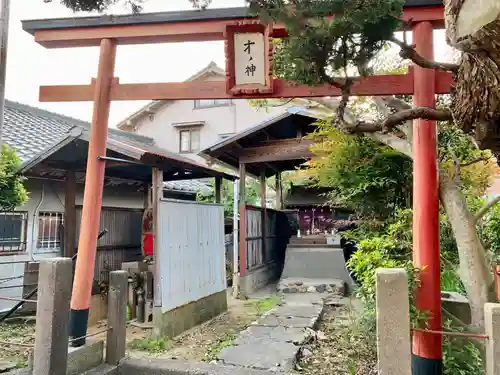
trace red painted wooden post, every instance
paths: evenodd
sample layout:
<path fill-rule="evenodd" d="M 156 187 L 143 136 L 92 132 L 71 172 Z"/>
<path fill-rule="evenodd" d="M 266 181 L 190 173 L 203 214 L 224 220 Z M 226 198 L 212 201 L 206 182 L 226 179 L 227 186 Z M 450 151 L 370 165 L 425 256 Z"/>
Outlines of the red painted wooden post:
<path fill-rule="evenodd" d="M 71 338 L 76 339 L 86 335 L 88 326 L 88 320 L 96 254 L 97 240 L 99 229 L 105 169 L 105 161 L 97 159 L 106 155 L 106 145 L 108 130 L 108 122 L 110 106 L 110 97 L 116 54 L 116 41 L 108 39 L 103 39 L 100 44 L 100 53 L 97 78 L 95 85 L 94 104 L 89 144 L 86 176 L 78 251 L 71 304 L 69 333 Z M 81 346 L 85 344 L 85 338 L 73 341 L 72 346 Z"/>
<path fill-rule="evenodd" d="M 426 327 L 430 330 L 441 331 L 441 321 L 439 224 L 439 207 L 438 184 L 437 155 L 437 130 L 435 121 L 418 120 L 413 123 L 414 184 L 413 189 L 413 249 L 415 266 L 424 268 L 421 274 L 421 285 L 417 294 L 417 307 L 421 310 L 428 311 L 431 315 Z M 438 334 L 433 334 L 416 331 L 413 337 L 413 374 L 437 375 L 442 373 L 442 336 Z M 414 105 L 419 106 L 435 107 L 435 71 L 431 69 L 425 69 L 415 66 L 414 83 Z M 423 22 L 413 25 L 413 41 L 416 45 L 416 49 L 424 58 L 433 59 L 433 25 L 429 22 Z"/>

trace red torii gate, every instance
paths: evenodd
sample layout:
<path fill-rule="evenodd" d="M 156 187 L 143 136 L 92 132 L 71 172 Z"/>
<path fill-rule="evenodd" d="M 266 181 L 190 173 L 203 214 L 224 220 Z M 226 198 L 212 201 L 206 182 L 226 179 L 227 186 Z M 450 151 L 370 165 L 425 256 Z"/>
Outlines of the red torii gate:
<path fill-rule="evenodd" d="M 229 8 L 200 11 L 174 12 L 121 16 L 22 21 L 24 30 L 32 34 L 36 42 L 47 48 L 101 46 L 97 78 L 88 85 L 42 86 L 40 90 L 40 102 L 94 101 L 94 103 L 79 246 L 79 253 L 71 308 L 72 318 L 86 326 L 95 254 L 105 164 L 99 157 L 105 154 L 110 102 L 114 100 L 166 100 L 244 98 L 273 98 L 339 96 L 341 91 L 330 86 L 314 87 L 291 84 L 281 80 L 273 80 L 270 75 L 260 84 L 244 84 L 236 90 L 235 55 L 227 53 L 227 82 L 142 83 L 124 84 L 114 77 L 114 70 L 117 45 L 226 40 L 226 51 L 231 51 L 235 32 L 262 32 L 265 37 L 287 37 L 283 25 L 276 24 L 267 28 L 256 24 L 256 20 L 248 16 L 246 8 Z M 413 150 L 414 158 L 414 217 L 413 223 L 414 241 L 414 262 L 416 266 L 425 266 L 417 301 L 419 309 L 432 312 L 427 328 L 434 331 L 441 331 L 439 232 L 438 212 L 439 208 L 436 135 L 436 125 L 434 121 L 418 120 L 414 122 Z M 415 67 L 404 75 L 387 75 L 368 77 L 355 84 L 352 89 L 352 96 L 377 96 L 401 94 L 413 95 L 416 106 L 435 107 L 435 94 L 449 93 L 453 77 L 443 72 Z M 445 26 L 442 0 L 407 0 L 402 19 L 411 23 L 416 51 L 426 59 L 433 59 L 433 30 Z M 414 373 L 440 374 L 442 365 L 442 335 L 417 331 L 413 338 Z M 266 48 L 268 38 L 264 38 Z"/>

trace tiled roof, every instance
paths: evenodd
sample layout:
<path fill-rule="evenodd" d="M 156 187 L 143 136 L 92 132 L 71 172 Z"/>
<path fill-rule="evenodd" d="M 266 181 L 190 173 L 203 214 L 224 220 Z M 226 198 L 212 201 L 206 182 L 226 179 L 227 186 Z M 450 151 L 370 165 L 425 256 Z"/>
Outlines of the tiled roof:
<path fill-rule="evenodd" d="M 68 136 L 72 129 L 90 129 L 90 123 L 76 119 L 12 101 L 5 100 L 4 122 L 2 132 L 2 139 L 6 144 L 15 149 L 18 155 L 24 163 L 41 154 L 48 149 L 61 141 Z M 174 181 L 165 183 L 166 189 L 191 192 L 204 191 L 211 188 L 206 180 L 187 180 L 185 181 Z M 147 137 L 110 128 L 109 131 L 109 137 L 117 140 L 132 141 L 143 145 L 152 146 L 155 144 L 152 138 Z"/>

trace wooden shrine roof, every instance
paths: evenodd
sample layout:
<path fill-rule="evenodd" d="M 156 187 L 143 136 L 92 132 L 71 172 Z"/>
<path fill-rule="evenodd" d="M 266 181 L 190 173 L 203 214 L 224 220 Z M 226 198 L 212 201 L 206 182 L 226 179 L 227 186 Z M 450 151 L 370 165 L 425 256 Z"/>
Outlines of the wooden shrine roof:
<path fill-rule="evenodd" d="M 235 169 L 239 168 L 240 163 L 244 163 L 248 174 L 256 176 L 263 172 L 268 176 L 272 176 L 278 172 L 297 169 L 312 155 L 308 147 L 314 142 L 304 137 L 314 131 L 317 119 L 301 112 L 297 109 L 291 108 L 286 112 L 275 116 L 244 131 L 222 141 L 200 152 L 200 155 L 210 160 L 224 164 Z"/>

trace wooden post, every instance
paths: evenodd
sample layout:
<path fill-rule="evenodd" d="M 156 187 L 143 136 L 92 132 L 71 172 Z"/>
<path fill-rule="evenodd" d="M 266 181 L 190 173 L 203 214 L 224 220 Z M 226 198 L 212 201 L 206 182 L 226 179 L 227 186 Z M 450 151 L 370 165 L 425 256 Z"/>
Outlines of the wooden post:
<path fill-rule="evenodd" d="M 279 171 L 276 175 L 275 187 L 276 193 L 276 209 L 278 210 L 282 210 L 283 208 L 282 189 L 282 177 L 280 172 Z"/>
<path fill-rule="evenodd" d="M 266 176 L 265 172 L 261 172 L 260 177 L 260 200 L 262 219 L 262 237 L 263 235 L 262 244 L 262 258 L 264 263 L 266 263 L 268 259 L 267 258 L 267 253 L 266 249 L 267 245 L 267 213 L 266 190 Z"/>
<path fill-rule="evenodd" d="M 150 207 L 151 203 L 151 184 L 147 183 L 144 183 L 144 210 L 146 210 Z"/>
<path fill-rule="evenodd" d="M 40 261 L 39 275 L 36 328 L 33 370 L 32 374 L 41 375 L 65 375 L 67 371 L 68 343 L 68 313 L 71 294 L 72 262 L 70 258 L 53 258 Z"/>
<path fill-rule="evenodd" d="M 240 221 L 239 239 L 240 253 L 240 263 L 239 267 L 240 271 L 240 277 L 244 277 L 246 275 L 247 267 L 247 245 L 246 236 L 247 232 L 246 223 L 246 205 L 245 201 L 246 189 L 245 183 L 246 179 L 246 165 L 240 162 L 239 169 L 240 184 L 239 193 Z"/>
<path fill-rule="evenodd" d="M 414 157 L 413 178 L 413 239 L 414 263 L 416 267 L 424 268 L 420 275 L 421 283 L 416 296 L 416 304 L 418 309 L 428 312 L 430 317 L 427 321 L 425 328 L 435 331 L 441 331 L 442 327 L 441 320 L 440 263 L 439 232 L 439 208 L 438 185 L 437 152 L 437 131 L 435 122 L 427 120 L 415 120 L 413 124 L 413 153 Z M 413 334 L 413 375 L 442 375 L 442 336 L 418 331 Z M 414 102 L 416 106 L 435 108 L 435 69 L 426 69 L 416 66 L 414 70 Z M 416 51 L 426 59 L 433 60 L 433 25 L 429 22 L 420 22 L 413 25 L 413 41 L 416 46 Z"/>
<path fill-rule="evenodd" d="M 106 349 L 106 363 L 115 367 L 125 357 L 126 349 L 126 319 L 127 303 L 128 275 L 127 271 L 120 270 L 111 272 L 109 276 L 108 311 L 108 328 L 111 329 L 107 332 Z"/>
<path fill-rule="evenodd" d="M 222 177 L 215 177 L 215 203 L 221 203 L 222 201 Z"/>
<path fill-rule="evenodd" d="M 74 170 L 70 170 L 66 172 L 65 189 L 65 201 L 64 224 L 64 257 L 68 257 L 71 258 L 75 254 L 76 240 L 76 208 L 75 204 L 76 188 L 76 176 Z"/>
<path fill-rule="evenodd" d="M 99 230 L 105 169 L 105 162 L 97 158 L 106 155 L 108 128 L 108 122 L 110 106 L 110 96 L 116 57 L 116 40 L 102 39 L 100 45 L 100 52 L 98 70 L 94 94 L 94 104 L 89 144 L 86 173 L 86 177 L 80 233 L 78 245 L 78 251 L 71 304 L 69 334 L 72 339 L 85 337 L 87 330 L 91 293 L 94 276 L 94 270 L 96 254 L 97 238 Z M 81 346 L 85 344 L 85 339 L 72 341 L 72 346 Z"/>
<path fill-rule="evenodd" d="M 162 307 L 161 288 L 161 253 L 159 237 L 160 227 L 160 201 L 163 196 L 163 171 L 153 167 L 152 180 L 152 191 L 153 225 L 153 248 L 155 269 L 154 278 L 155 287 L 154 292 L 154 303 L 155 307 Z"/>

